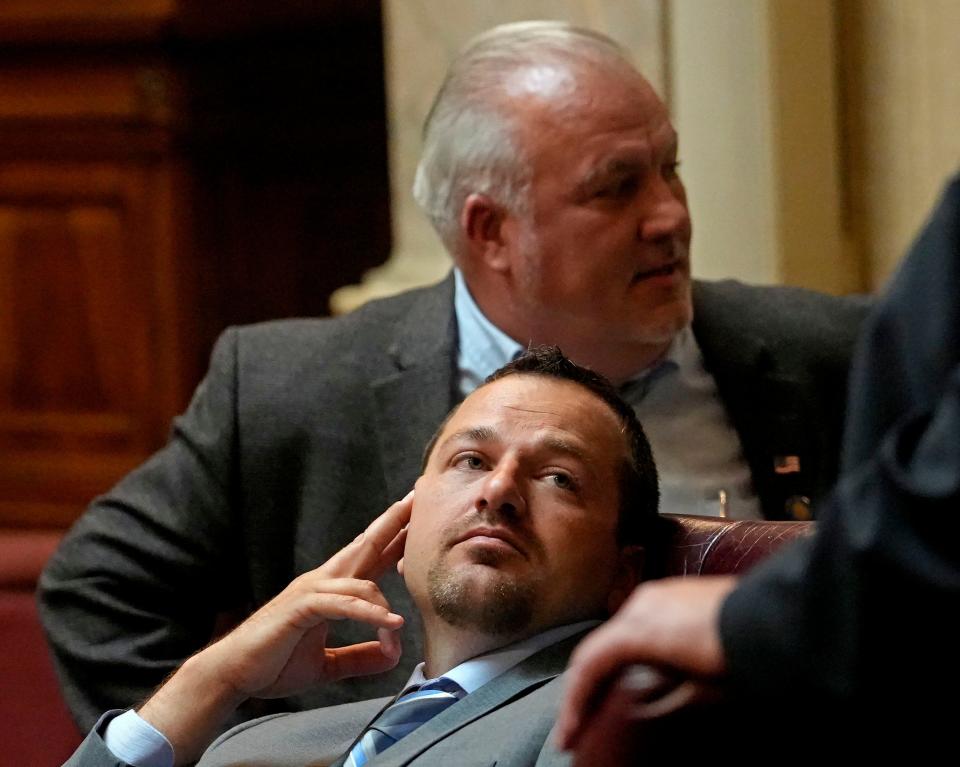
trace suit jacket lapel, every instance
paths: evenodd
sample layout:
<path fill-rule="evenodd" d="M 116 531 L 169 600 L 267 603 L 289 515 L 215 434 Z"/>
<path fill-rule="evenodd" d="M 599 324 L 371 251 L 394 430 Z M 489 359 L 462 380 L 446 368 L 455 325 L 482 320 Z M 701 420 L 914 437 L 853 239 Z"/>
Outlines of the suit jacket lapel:
<path fill-rule="evenodd" d="M 755 323 L 741 325 L 738 321 L 743 308 L 731 306 L 712 291 L 710 283 L 694 283 L 694 332 L 706 366 L 715 379 L 719 394 L 740 437 L 746 459 L 750 466 L 756 491 L 761 500 L 765 517 L 772 519 L 790 518 L 785 506 L 811 490 L 804 490 L 806 477 L 815 474 L 810 470 L 815 459 L 806 425 L 802 382 L 779 364 L 775 354 Z"/>
<path fill-rule="evenodd" d="M 431 720 L 369 762 L 370 767 L 401 767 L 408 764 L 440 740 L 447 737 L 490 712 L 541 686 L 562 673 L 573 649 L 585 634 L 579 633 L 531 656 L 512 669 L 489 682 Z"/>
<path fill-rule="evenodd" d="M 388 351 L 393 366 L 391 370 L 374 381 L 372 386 L 379 413 L 379 440 L 388 498 L 400 498 L 409 490 L 419 473 L 421 450 L 456 400 L 456 322 L 453 307 L 453 279 L 451 274 L 441 285 L 422 292 L 419 300 L 398 327 Z"/>
<path fill-rule="evenodd" d="M 346 750 L 337 760 L 330 764 L 330 767 L 342 767 L 350 753 L 372 723 L 378 719 L 385 710 L 396 701 L 399 696 L 399 692 L 398 694 L 386 701 L 386 702 L 369 721 L 365 723 Z"/>

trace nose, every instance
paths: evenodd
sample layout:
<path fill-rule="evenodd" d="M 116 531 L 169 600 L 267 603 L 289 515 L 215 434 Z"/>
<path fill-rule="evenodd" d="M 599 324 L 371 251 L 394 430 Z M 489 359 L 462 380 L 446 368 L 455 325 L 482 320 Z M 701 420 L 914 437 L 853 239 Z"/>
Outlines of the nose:
<path fill-rule="evenodd" d="M 667 238 L 680 238 L 688 240 L 691 227 L 689 213 L 687 206 L 685 190 L 679 177 L 667 178 L 659 174 L 652 174 L 644 189 L 641 203 L 643 210 L 639 227 L 640 238 L 645 241 L 655 241 Z"/>
<path fill-rule="evenodd" d="M 480 483 L 475 501 L 475 506 L 478 512 L 492 512 L 508 516 L 515 516 L 526 512 L 526 502 L 520 484 L 517 461 L 511 460 L 503 460 L 487 473 L 484 480 Z"/>

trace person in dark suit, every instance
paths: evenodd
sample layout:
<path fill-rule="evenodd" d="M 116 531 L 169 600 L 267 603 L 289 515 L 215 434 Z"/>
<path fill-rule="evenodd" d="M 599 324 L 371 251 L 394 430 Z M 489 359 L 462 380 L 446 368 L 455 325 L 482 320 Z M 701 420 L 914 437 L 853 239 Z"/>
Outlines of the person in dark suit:
<path fill-rule="evenodd" d="M 402 620 L 373 581 L 397 565 L 424 619 L 425 659 L 397 700 L 383 699 L 273 717 L 247 723 L 221 737 L 201 761 L 202 765 L 399 764 L 561 764 L 567 759 L 553 749 L 548 737 L 559 698 L 557 678 L 580 637 L 618 607 L 640 579 L 646 556 L 656 557 L 659 534 L 657 475 L 649 446 L 633 411 L 602 377 L 570 363 L 555 347 L 530 351 L 499 371 L 452 412 L 429 445 L 423 473 L 414 489 L 323 565 L 303 575 L 231 633 L 189 659 L 138 711 L 106 715 L 67 764 L 72 765 L 179 765 L 195 760 L 243 699 L 278 697 L 308 685 L 382 671 L 398 663 Z M 344 619 L 377 631 L 377 639 L 343 647 L 330 647 L 328 625 Z M 418 706 L 436 706 L 427 716 Z"/>
<path fill-rule="evenodd" d="M 812 538 L 774 557 L 741 579 L 707 578 L 642 585 L 615 618 L 583 644 L 570 665 L 571 682 L 559 727 L 561 743 L 576 747 L 590 730 L 591 702 L 629 664 L 644 663 L 686 674 L 690 679 L 668 693 L 675 701 L 694 700 L 705 679 L 718 681 L 742 717 L 746 704 L 763 713 L 768 729 L 752 728 L 750 741 L 796 734 L 797 722 L 810 722 L 792 742 L 825 753 L 889 753 L 892 748 L 907 748 L 912 755 L 949 753 L 954 747 L 955 711 L 948 697 L 960 682 L 960 629 L 953 617 L 960 604 L 960 556 L 956 543 L 960 519 L 960 177 L 955 177 L 864 328 L 851 377 L 850 410 L 844 441 L 842 474 Z M 659 708 L 665 708 L 659 692 L 651 697 Z"/>
<path fill-rule="evenodd" d="M 453 256 L 455 271 L 443 284 L 376 302 L 340 319 L 275 322 L 225 331 L 214 350 L 209 371 L 164 448 L 91 505 L 51 560 L 40 582 L 40 610 L 70 709 L 85 729 L 106 709 L 141 701 L 178 663 L 207 643 L 216 629 L 272 599 L 291 579 L 325 561 L 363 530 L 371 512 L 403 494 L 417 476 L 419 448 L 452 405 L 528 343 L 557 343 L 574 359 L 614 379 L 645 424 L 659 464 L 664 511 L 790 518 L 807 516 L 836 474 L 848 359 L 863 305 L 802 290 L 690 281 L 691 224 L 677 167 L 677 139 L 663 104 L 611 40 L 552 21 L 499 27 L 474 41 L 454 62 L 429 118 L 415 193 Z M 285 701 L 285 707 L 305 708 L 369 698 L 400 684 L 410 670 L 406 660 L 386 676 L 327 684 L 319 695 Z M 396 579 L 382 586 L 391 604 L 415 621 L 404 587 Z M 357 641 L 353 627 L 336 626 L 339 642 Z M 423 654 L 413 639 L 404 658 Z"/>

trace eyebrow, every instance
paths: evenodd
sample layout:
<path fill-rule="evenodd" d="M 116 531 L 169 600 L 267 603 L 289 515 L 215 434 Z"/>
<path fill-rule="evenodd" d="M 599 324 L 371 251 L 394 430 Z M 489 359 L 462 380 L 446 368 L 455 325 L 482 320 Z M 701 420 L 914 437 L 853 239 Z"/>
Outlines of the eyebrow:
<path fill-rule="evenodd" d="M 491 427 L 480 426 L 468 428 L 456 432 L 443 441 L 439 448 L 446 447 L 449 443 L 460 442 L 487 443 L 502 441 L 502 438 L 497 430 Z M 587 463 L 590 458 L 580 446 L 558 437 L 546 436 L 537 447 L 546 449 L 550 451 L 571 456 Z"/>
<path fill-rule="evenodd" d="M 568 455 L 584 462 L 588 462 L 588 457 L 584 450 L 578 446 L 563 439 L 552 437 L 546 437 L 543 442 L 542 445 L 552 451 Z"/>
<path fill-rule="evenodd" d="M 498 432 L 492 427 L 473 427 L 461 430 L 452 434 L 444 440 L 438 447 L 442 448 L 453 442 L 473 442 L 488 443 L 498 441 L 499 437 Z"/>
<path fill-rule="evenodd" d="M 591 168 L 585 176 L 577 185 L 578 190 L 587 191 L 602 180 L 612 177 L 623 176 L 643 171 L 649 166 L 648 157 L 649 152 L 629 151 L 606 158 L 602 162 Z M 678 139 L 675 131 L 666 145 L 664 155 L 676 155 L 678 149 Z"/>
<path fill-rule="evenodd" d="M 582 193 L 590 192 L 594 187 L 610 178 L 626 176 L 641 172 L 647 165 L 646 161 L 638 155 L 610 157 L 603 162 L 591 168 L 577 185 L 578 191 Z"/>

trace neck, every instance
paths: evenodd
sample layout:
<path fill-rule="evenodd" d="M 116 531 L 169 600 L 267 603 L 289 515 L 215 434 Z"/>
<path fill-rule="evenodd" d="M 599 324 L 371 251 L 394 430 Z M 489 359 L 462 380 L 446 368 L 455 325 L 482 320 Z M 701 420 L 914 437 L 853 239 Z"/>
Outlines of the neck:
<path fill-rule="evenodd" d="M 613 347 L 608 343 L 604 345 L 598 342 L 581 344 L 571 341 L 565 342 L 558 338 L 555 342 L 561 348 L 566 356 L 579 365 L 590 368 L 606 377 L 614 386 L 619 386 L 662 359 L 669 349 L 672 339 L 654 344 L 623 344 Z"/>
<path fill-rule="evenodd" d="M 484 634 L 476 628 L 467 627 L 461 628 L 452 626 L 438 619 L 424 622 L 424 675 L 428 679 L 440 676 L 466 661 L 491 652 L 531 636 L 535 632 L 523 632 L 510 636 Z"/>
<path fill-rule="evenodd" d="M 547 318 L 536 320 L 524 315 L 518 301 L 493 300 L 487 293 L 484 285 L 477 286 L 471 285 L 471 292 L 476 303 L 487 319 L 523 347 L 530 345 L 557 345 L 568 358 L 605 376 L 615 385 L 620 385 L 663 358 L 669 349 L 675 332 L 664 332 L 661 338 L 647 342 L 619 338 L 601 328 L 593 332 L 575 323 Z"/>

